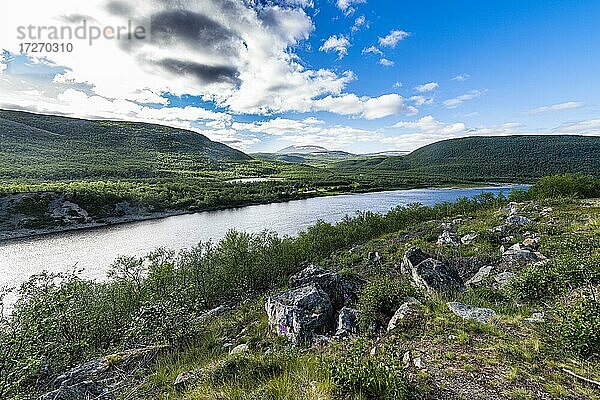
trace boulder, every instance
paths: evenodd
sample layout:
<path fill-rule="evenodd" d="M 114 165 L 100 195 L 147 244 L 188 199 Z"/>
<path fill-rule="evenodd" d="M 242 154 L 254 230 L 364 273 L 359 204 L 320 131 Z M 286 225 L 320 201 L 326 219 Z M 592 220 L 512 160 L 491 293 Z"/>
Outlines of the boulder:
<path fill-rule="evenodd" d="M 503 272 L 494 276 L 494 280 L 496 284 L 495 286 L 499 288 L 502 288 L 510 282 L 516 276 L 514 273 L 510 272 Z"/>
<path fill-rule="evenodd" d="M 418 321 L 422 314 L 421 304 L 418 300 L 408 297 L 405 301 L 397 310 L 393 316 L 390 320 L 387 327 L 387 331 L 390 332 L 403 325 L 409 325 L 414 323 Z"/>
<path fill-rule="evenodd" d="M 440 245 L 444 245 L 457 246 L 461 243 L 460 242 L 457 235 L 453 232 L 449 230 L 444 230 L 440 236 L 438 237 L 437 244 Z"/>
<path fill-rule="evenodd" d="M 474 233 L 470 233 L 470 234 L 465 235 L 462 237 L 461 238 L 461 243 L 465 245 L 468 245 L 473 243 L 478 237 L 478 235 Z"/>
<path fill-rule="evenodd" d="M 315 284 L 327 294 L 331 302 L 334 309 L 338 309 L 342 307 L 350 297 L 353 297 L 355 293 L 355 288 L 352 283 L 344 279 L 337 273 L 331 271 L 327 271 L 315 265 L 311 265 L 300 272 L 292 276 L 289 281 L 290 288 L 296 288 L 312 284 Z"/>
<path fill-rule="evenodd" d="M 249 346 L 246 344 L 239 344 L 230 350 L 230 354 L 237 354 L 244 353 L 249 351 Z"/>
<path fill-rule="evenodd" d="M 345 307 L 340 310 L 338 317 L 336 331 L 336 336 L 343 337 L 358 333 L 358 311 L 347 307 Z"/>
<path fill-rule="evenodd" d="M 423 252 L 419 247 L 413 247 L 406 251 L 401 266 L 401 272 L 406 274 L 410 274 L 413 269 L 422 262 L 431 257 Z"/>
<path fill-rule="evenodd" d="M 381 262 L 382 258 L 379 253 L 380 252 L 369 252 L 368 255 L 368 261 L 373 264 L 377 264 Z"/>
<path fill-rule="evenodd" d="M 478 287 L 482 285 L 490 276 L 494 268 L 493 266 L 482 266 L 476 274 L 465 283 L 465 286 L 470 287 Z"/>
<path fill-rule="evenodd" d="M 523 226 L 533 222 L 534 221 L 526 217 L 516 215 L 512 215 L 508 217 L 507 216 L 506 222 L 508 225 L 517 226 Z"/>
<path fill-rule="evenodd" d="M 279 334 L 285 336 L 295 344 L 299 344 L 310 342 L 315 332 L 324 329 L 330 322 L 333 312 L 332 304 L 328 295 L 315 282 L 305 286 L 284 291 L 268 298 L 265 307 L 268 316 L 269 326 Z"/>
<path fill-rule="evenodd" d="M 524 248 L 534 251 L 538 249 L 540 240 L 538 237 L 530 237 L 523 240 L 522 244 Z"/>
<path fill-rule="evenodd" d="M 430 257 L 422 259 L 426 255 L 420 249 L 412 248 L 405 253 L 404 261 L 405 268 L 408 268 L 415 286 L 428 291 L 441 292 L 453 292 L 463 290 L 463 283 L 456 271 L 451 268 L 445 263 Z M 414 263 L 422 260 L 417 264 Z"/>
<path fill-rule="evenodd" d="M 169 346 L 151 346 L 127 351 L 100 358 L 81 364 L 58 376 L 53 383 L 55 389 L 41 396 L 39 400 L 86 400 L 92 398 L 100 400 L 113 398 L 112 393 L 123 384 L 128 372 L 147 367 L 155 358 L 159 354 L 169 349 Z"/>
<path fill-rule="evenodd" d="M 456 302 L 447 303 L 449 309 L 456 315 L 466 320 L 469 319 L 475 320 L 481 323 L 487 324 L 495 315 L 496 317 L 496 312 L 493 310 L 485 308 L 479 308 L 467 305 L 462 303 Z"/>
<path fill-rule="evenodd" d="M 504 261 L 509 262 L 527 263 L 540 261 L 546 259 L 541 253 L 532 251 L 518 243 L 505 250 L 504 246 L 501 247 L 502 257 Z"/>

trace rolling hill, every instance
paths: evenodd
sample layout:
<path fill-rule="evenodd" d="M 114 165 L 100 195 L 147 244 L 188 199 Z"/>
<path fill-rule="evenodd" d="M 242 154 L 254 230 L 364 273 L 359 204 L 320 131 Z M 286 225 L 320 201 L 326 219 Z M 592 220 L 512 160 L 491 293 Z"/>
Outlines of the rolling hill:
<path fill-rule="evenodd" d="M 412 177 L 430 177 L 434 180 L 441 178 L 445 180 L 482 182 L 487 181 L 517 182 L 531 181 L 543 176 L 561 173 L 582 173 L 600 176 L 600 137 L 561 135 L 538 135 L 534 136 L 472 137 L 442 141 L 420 148 L 405 156 L 393 157 L 374 157 L 367 159 L 342 161 L 329 166 L 332 170 L 340 172 Z"/>
<path fill-rule="evenodd" d="M 220 143 L 214 142 L 197 132 L 163 126 L 143 123 L 87 120 L 14 111 L 0 110 L 0 180 L 41 180 L 46 181 L 88 179 L 154 178 L 179 173 L 200 174 L 208 170 L 222 170 L 228 165 L 252 160 L 248 155 Z"/>

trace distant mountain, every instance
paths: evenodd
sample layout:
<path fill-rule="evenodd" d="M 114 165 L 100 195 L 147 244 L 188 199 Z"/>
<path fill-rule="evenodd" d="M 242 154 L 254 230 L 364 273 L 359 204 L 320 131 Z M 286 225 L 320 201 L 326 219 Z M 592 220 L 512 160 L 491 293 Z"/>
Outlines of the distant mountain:
<path fill-rule="evenodd" d="M 362 156 L 369 157 L 391 156 L 401 156 L 406 155 L 410 153 L 409 151 L 395 150 L 390 150 L 392 151 L 387 151 L 372 153 L 361 154 Z"/>
<path fill-rule="evenodd" d="M 418 149 L 405 156 L 395 157 L 376 157 L 341 161 L 330 166 L 334 170 L 356 173 L 383 173 L 387 175 L 425 178 L 429 177 L 442 178 L 451 181 L 531 181 L 543 176 L 561 173 L 582 173 L 600 176 L 600 137 L 561 135 L 534 135 L 530 136 L 472 137 L 440 141 Z"/>
<path fill-rule="evenodd" d="M 278 154 L 304 154 L 321 153 L 325 153 L 330 151 L 325 148 L 320 146 L 306 145 L 292 145 L 280 150 L 275 153 Z"/>
<path fill-rule="evenodd" d="M 223 169 L 226 164 L 245 162 L 251 159 L 248 155 L 220 143 L 214 142 L 199 133 L 187 130 L 145 123 L 123 122 L 100 120 L 96 121 L 15 111 L 0 110 L 0 179 L 11 180 L 25 179 L 40 180 L 102 179 L 109 178 L 149 178 L 182 173 L 187 174 L 199 174 L 208 170 Z"/>

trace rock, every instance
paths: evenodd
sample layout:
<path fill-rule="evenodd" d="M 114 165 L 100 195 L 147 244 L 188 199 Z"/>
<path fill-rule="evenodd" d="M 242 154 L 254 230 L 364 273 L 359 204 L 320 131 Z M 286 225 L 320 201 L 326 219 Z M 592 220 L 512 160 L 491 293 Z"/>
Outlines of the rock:
<path fill-rule="evenodd" d="M 186 371 L 181 373 L 180 373 L 176 378 L 174 382 L 174 388 L 176 391 L 180 391 L 184 389 L 191 383 L 197 379 L 197 377 L 195 373 L 191 371 Z"/>
<path fill-rule="evenodd" d="M 439 245 L 446 245 L 457 246 L 461 243 L 460 242 L 456 234 L 448 230 L 444 230 L 440 236 L 439 237 L 437 243 Z"/>
<path fill-rule="evenodd" d="M 516 215 L 512 215 L 512 216 L 507 217 L 506 222 L 508 225 L 519 226 L 523 226 L 533 222 L 534 221 L 526 217 Z"/>
<path fill-rule="evenodd" d="M 381 262 L 382 258 L 378 252 L 369 252 L 368 255 L 368 261 L 373 264 L 376 264 Z"/>
<path fill-rule="evenodd" d="M 411 276 L 415 286 L 428 291 L 441 292 L 452 292 L 459 291 L 463 289 L 462 281 L 456 272 L 446 264 L 438 260 L 432 258 L 428 258 L 415 265 L 410 260 L 418 261 L 424 254 L 421 250 L 413 248 L 408 251 L 405 257 L 406 264 L 410 267 Z"/>
<path fill-rule="evenodd" d="M 512 216 L 517 214 L 522 211 L 521 210 L 520 206 L 518 203 L 512 202 L 507 205 L 501 208 L 500 210 L 501 212 L 505 212 L 510 216 Z"/>
<path fill-rule="evenodd" d="M 531 317 L 525 319 L 526 322 L 534 324 L 537 323 L 542 323 L 546 321 L 546 317 L 547 317 L 546 313 L 542 312 L 538 312 L 540 313 L 533 313 Z"/>
<path fill-rule="evenodd" d="M 422 262 L 431 257 L 423 252 L 420 248 L 416 247 L 412 247 L 405 253 L 401 267 L 401 272 L 406 274 L 410 274 L 413 269 Z"/>
<path fill-rule="evenodd" d="M 531 237 L 523 240 L 522 245 L 526 248 L 534 251 L 538 249 L 540 239 L 536 237 Z"/>
<path fill-rule="evenodd" d="M 220 306 L 203 313 L 196 318 L 195 322 L 200 323 L 204 323 L 211 319 L 212 319 L 222 314 L 226 311 L 226 307 L 224 305 L 220 305 Z"/>
<path fill-rule="evenodd" d="M 515 262 L 524 263 L 540 261 L 546 258 L 540 253 L 532 251 L 524 247 L 520 244 L 516 244 L 506 249 L 501 248 L 502 256 L 503 260 L 507 262 Z"/>
<path fill-rule="evenodd" d="M 230 354 L 237 354 L 244 353 L 249 351 L 249 346 L 246 344 L 242 344 L 238 345 L 230 350 Z"/>
<path fill-rule="evenodd" d="M 169 349 L 169 346 L 152 346 L 144 348 L 130 350 L 100 358 L 81 364 L 60 375 L 54 380 L 53 385 L 56 389 L 40 396 L 40 400 L 86 400 L 92 398 L 100 400 L 112 399 L 111 393 L 122 384 L 128 371 L 132 371 L 146 366 L 154 360 L 157 355 Z"/>
<path fill-rule="evenodd" d="M 449 309 L 456 315 L 464 319 L 470 319 L 475 320 L 481 323 L 487 324 L 497 314 L 494 310 L 483 308 L 479 308 L 467 305 L 462 303 L 456 302 L 447 303 Z"/>
<path fill-rule="evenodd" d="M 336 330 L 336 336 L 343 337 L 358 333 L 358 311 L 347 307 L 345 307 L 340 310 L 338 317 L 338 320 Z"/>
<path fill-rule="evenodd" d="M 507 244 L 508 244 L 514 241 L 515 239 L 515 237 L 513 236 L 506 236 L 508 237 L 503 237 L 501 240 L 502 243 Z"/>
<path fill-rule="evenodd" d="M 510 272 L 503 272 L 494 276 L 494 280 L 496 283 L 498 288 L 501 288 L 508 284 L 516 276 L 514 273 Z"/>
<path fill-rule="evenodd" d="M 465 283 L 465 286 L 470 287 L 478 287 L 482 285 L 490 276 L 492 271 L 495 268 L 492 266 L 482 266 L 476 274 Z"/>
<path fill-rule="evenodd" d="M 291 288 L 297 288 L 311 284 L 315 284 L 328 295 L 334 309 L 338 309 L 342 307 L 349 298 L 355 296 L 355 288 L 352 283 L 344 279 L 337 273 L 325 270 L 315 265 L 311 265 L 300 272 L 294 275 L 290 278 L 289 283 Z"/>
<path fill-rule="evenodd" d="M 509 227 L 506 225 L 501 225 L 494 227 L 489 230 L 492 233 L 503 234 L 509 230 Z"/>
<path fill-rule="evenodd" d="M 471 233 L 461 237 L 461 243 L 465 245 L 468 245 L 473 243 L 478 237 L 478 235 L 474 233 Z"/>
<path fill-rule="evenodd" d="M 285 336 L 295 344 L 310 342 L 315 332 L 321 330 L 329 324 L 333 313 L 333 308 L 329 296 L 315 283 L 298 288 L 287 290 L 268 298 L 265 307 L 268 317 L 270 327 L 276 331 L 279 335 Z"/>
<path fill-rule="evenodd" d="M 405 301 L 397 310 L 393 316 L 390 320 L 387 327 L 388 332 L 392 331 L 401 326 L 408 324 L 412 324 L 419 320 L 422 314 L 421 306 L 419 301 L 413 298 L 408 297 Z"/>
<path fill-rule="evenodd" d="M 413 365 L 418 369 L 422 369 L 423 367 L 423 362 L 421 357 L 413 359 Z"/>
<path fill-rule="evenodd" d="M 402 361 L 405 368 L 409 368 L 411 363 L 411 355 L 410 351 L 408 351 L 404 353 Z"/>

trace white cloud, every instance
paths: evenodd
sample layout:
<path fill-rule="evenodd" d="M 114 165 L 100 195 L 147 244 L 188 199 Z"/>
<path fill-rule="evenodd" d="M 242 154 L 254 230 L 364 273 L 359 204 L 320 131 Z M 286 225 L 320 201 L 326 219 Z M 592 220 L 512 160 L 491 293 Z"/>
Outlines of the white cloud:
<path fill-rule="evenodd" d="M 356 32 L 360 30 L 362 27 L 369 28 L 369 24 L 364 15 L 361 16 L 355 19 L 354 24 L 351 29 L 352 32 Z"/>
<path fill-rule="evenodd" d="M 439 84 L 436 82 L 429 82 L 415 87 L 415 90 L 422 93 L 432 91 L 438 88 L 439 88 Z"/>
<path fill-rule="evenodd" d="M 393 87 L 396 88 L 401 88 L 403 86 L 402 82 L 398 81 L 394 83 Z"/>
<path fill-rule="evenodd" d="M 394 61 L 389 60 L 385 58 L 381 58 L 379 62 L 379 64 L 383 66 L 388 67 L 394 66 Z"/>
<path fill-rule="evenodd" d="M 348 54 L 348 47 L 350 46 L 350 42 L 348 38 L 342 35 L 338 37 L 337 35 L 333 35 L 327 39 L 319 49 L 320 51 L 327 52 L 336 52 L 338 55 L 338 60 L 341 59 Z"/>
<path fill-rule="evenodd" d="M 387 136 L 381 140 L 382 143 L 393 144 L 396 148 L 404 150 L 412 150 L 438 141 L 469 136 L 502 136 L 518 134 L 522 134 L 519 129 L 523 126 L 517 123 L 508 123 L 496 126 L 487 127 L 483 126 L 472 128 L 468 128 L 463 122 L 447 123 L 436 120 L 433 116 L 429 115 L 414 121 L 401 121 L 389 128 L 399 130 L 403 133 L 393 136 Z"/>
<path fill-rule="evenodd" d="M 379 37 L 379 45 L 383 47 L 388 47 L 395 48 L 399 42 L 405 39 L 410 36 L 410 33 L 402 30 L 392 30 L 387 36 L 383 37 Z"/>
<path fill-rule="evenodd" d="M 451 109 L 456 108 L 463 104 L 466 101 L 470 100 L 475 99 L 483 95 L 486 91 L 473 90 L 463 95 L 450 99 L 444 101 L 443 104 L 445 108 Z"/>
<path fill-rule="evenodd" d="M 452 78 L 451 80 L 456 81 L 462 82 L 465 81 L 470 78 L 470 75 L 465 73 L 466 74 L 460 74 Z"/>
<path fill-rule="evenodd" d="M 416 106 L 428 105 L 433 104 L 433 99 L 431 98 L 427 98 L 424 96 L 412 96 L 408 99 L 413 102 L 414 102 Z"/>
<path fill-rule="evenodd" d="M 366 97 L 360 98 L 353 94 L 348 94 L 335 97 L 329 96 L 315 102 L 315 111 L 328 111 L 343 115 L 359 116 L 369 120 L 377 119 L 400 114 L 405 110 L 404 103 L 404 99 L 399 94 L 389 94 L 374 98 Z"/>
<path fill-rule="evenodd" d="M 366 0 L 337 0 L 336 5 L 347 17 L 355 12 L 355 8 L 351 5 L 355 4 L 359 4 L 366 3 Z"/>
<path fill-rule="evenodd" d="M 383 56 L 383 52 L 378 48 L 375 46 L 371 46 L 363 49 L 362 52 L 363 55 L 368 54 L 374 54 L 378 55 Z"/>
<path fill-rule="evenodd" d="M 591 120 L 586 120 L 575 122 L 570 123 L 566 123 L 554 129 L 553 132 L 561 134 L 568 134 L 591 135 L 595 136 L 600 134 L 600 119 L 593 119 Z"/>
<path fill-rule="evenodd" d="M 528 114 L 538 114 L 556 111 L 569 110 L 579 108 L 585 104 L 581 102 L 569 101 L 571 102 L 566 102 L 547 106 L 539 107 L 528 111 Z"/>
<path fill-rule="evenodd" d="M 3 71 L 7 68 L 7 64 L 6 66 L 4 56 L 0 51 L 0 75 L 2 75 Z"/>

